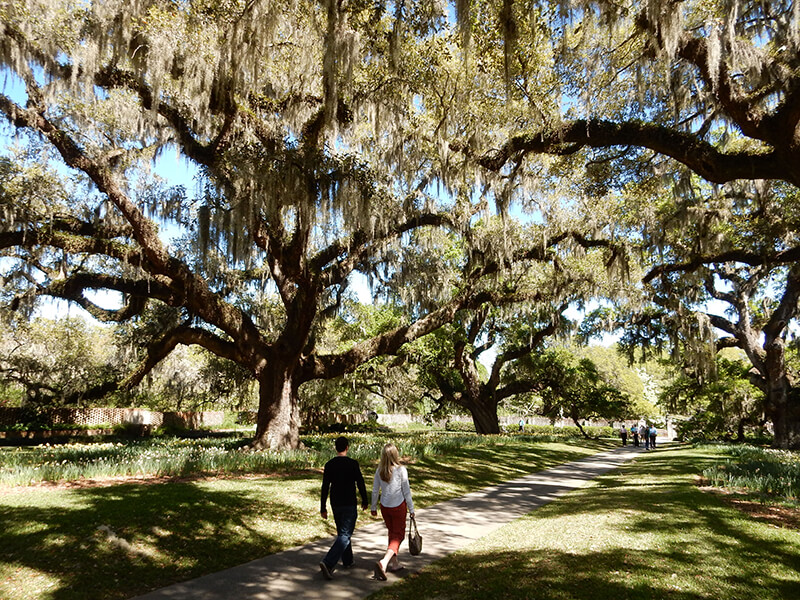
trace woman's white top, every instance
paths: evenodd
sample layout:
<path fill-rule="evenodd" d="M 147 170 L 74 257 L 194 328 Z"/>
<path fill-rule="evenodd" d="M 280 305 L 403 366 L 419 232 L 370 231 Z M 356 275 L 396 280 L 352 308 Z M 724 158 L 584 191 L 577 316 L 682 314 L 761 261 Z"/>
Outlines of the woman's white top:
<path fill-rule="evenodd" d="M 378 497 L 380 496 L 381 505 L 387 508 L 391 508 L 399 506 L 405 499 L 409 513 L 414 511 L 413 504 L 407 471 L 404 466 L 397 466 L 393 469 L 391 478 L 388 483 L 382 480 L 378 469 L 374 476 L 371 507 L 372 512 L 377 510 Z"/>

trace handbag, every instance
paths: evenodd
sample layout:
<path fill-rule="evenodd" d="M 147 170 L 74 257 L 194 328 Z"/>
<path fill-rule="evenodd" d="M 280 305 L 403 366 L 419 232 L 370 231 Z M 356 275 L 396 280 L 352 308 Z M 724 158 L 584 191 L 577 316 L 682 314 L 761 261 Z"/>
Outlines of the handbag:
<path fill-rule="evenodd" d="M 410 522 L 408 538 L 409 551 L 411 555 L 419 555 L 422 550 L 422 537 L 419 532 L 417 526 L 416 521 L 414 516 L 410 516 Z"/>

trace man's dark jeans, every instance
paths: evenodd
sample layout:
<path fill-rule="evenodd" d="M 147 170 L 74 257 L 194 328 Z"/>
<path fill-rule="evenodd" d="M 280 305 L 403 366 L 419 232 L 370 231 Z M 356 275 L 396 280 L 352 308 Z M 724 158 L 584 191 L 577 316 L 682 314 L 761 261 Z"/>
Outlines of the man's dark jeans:
<path fill-rule="evenodd" d="M 331 570 L 337 565 L 340 559 L 345 566 L 352 564 L 354 560 L 351 542 L 351 537 L 354 530 L 358 514 L 357 506 L 345 506 L 343 507 L 332 507 L 333 516 L 337 529 L 337 536 L 332 546 L 324 559 L 325 563 Z"/>

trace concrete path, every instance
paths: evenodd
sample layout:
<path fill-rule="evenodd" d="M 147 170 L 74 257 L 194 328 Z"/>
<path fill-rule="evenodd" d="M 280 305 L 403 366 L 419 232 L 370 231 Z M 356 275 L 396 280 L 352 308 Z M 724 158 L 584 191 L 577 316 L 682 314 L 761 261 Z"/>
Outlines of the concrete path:
<path fill-rule="evenodd" d="M 318 565 L 329 548 L 333 538 L 328 538 L 266 557 L 223 571 L 154 591 L 134 600 L 167 600 L 171 599 L 214 600 L 274 600 L 296 598 L 328 600 L 362 598 L 386 585 L 420 570 L 434 561 L 462 548 L 511 521 L 522 516 L 572 490 L 582 487 L 593 478 L 618 467 L 638 454 L 643 449 L 627 446 L 568 463 L 425 508 L 417 510 L 417 521 L 423 540 L 423 553 L 415 558 L 407 554 L 407 539 L 401 547 L 400 559 L 405 569 L 395 574 L 389 572 L 387 583 L 373 579 L 373 566 L 385 551 L 387 540 L 384 522 L 377 520 L 356 529 L 353 538 L 355 566 L 349 570 L 337 569 L 331 582 L 323 578 Z M 360 513 L 360 522 L 370 519 L 369 513 Z"/>

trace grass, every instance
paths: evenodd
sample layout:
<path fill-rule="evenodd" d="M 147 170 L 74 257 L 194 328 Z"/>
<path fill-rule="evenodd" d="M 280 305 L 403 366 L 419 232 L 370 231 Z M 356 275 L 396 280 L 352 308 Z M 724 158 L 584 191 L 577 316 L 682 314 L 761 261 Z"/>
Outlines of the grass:
<path fill-rule="evenodd" d="M 278 452 L 244 452 L 238 451 L 248 440 L 237 433 L 223 438 L 188 439 L 165 437 L 134 441 L 97 443 L 47 444 L 34 447 L 7 448 L 0 450 L 0 485 L 26 485 L 42 482 L 51 482 L 131 476 L 183 477 L 203 475 L 258 473 L 284 473 L 320 468 L 334 455 L 333 441 L 339 434 L 304 435 L 305 450 Z M 427 431 L 390 434 L 407 459 L 414 460 L 427 456 L 444 454 L 460 448 L 491 444 L 506 437 L 484 438 L 471 434 Z M 379 456 L 387 434 L 347 434 L 351 441 L 350 456 L 365 464 Z M 563 441 L 564 438 L 548 436 L 513 436 L 519 441 Z"/>
<path fill-rule="evenodd" d="M 333 524 L 318 517 L 320 473 L 317 468 L 291 474 L 234 476 L 149 483 L 139 481 L 100 486 L 22 486 L 0 490 L 0 593 L 2 600 L 80 600 L 128 598 L 173 583 L 231 567 L 265 555 L 333 534 Z M 400 449 L 417 457 L 409 470 L 416 505 L 421 507 L 527 473 L 604 450 L 616 442 L 588 442 L 584 445 L 534 441 L 530 437 L 501 436 L 487 440 L 467 435 L 460 445 L 453 436 L 402 438 Z M 373 470 L 377 453 L 378 438 L 350 436 L 368 458 L 361 461 L 364 474 Z M 331 445 L 330 438 L 309 439 L 310 452 L 324 452 L 313 445 Z M 434 456 L 434 449 L 447 454 Z"/>
<path fill-rule="evenodd" d="M 705 493 L 694 485 L 694 477 L 719 460 L 719 452 L 711 448 L 683 448 L 651 452 L 612 474 L 601 477 L 592 484 L 507 525 L 465 549 L 431 565 L 428 569 L 370 596 L 370 600 L 434 598 L 482 599 L 575 599 L 614 600 L 662 598 L 685 600 L 783 600 L 800 597 L 800 532 L 776 527 L 741 514 L 715 495 Z"/>

